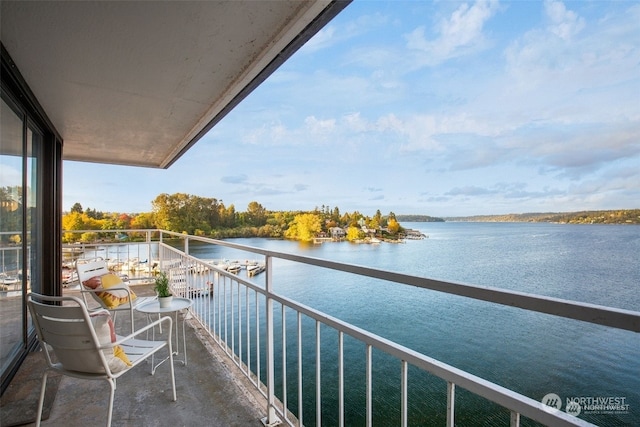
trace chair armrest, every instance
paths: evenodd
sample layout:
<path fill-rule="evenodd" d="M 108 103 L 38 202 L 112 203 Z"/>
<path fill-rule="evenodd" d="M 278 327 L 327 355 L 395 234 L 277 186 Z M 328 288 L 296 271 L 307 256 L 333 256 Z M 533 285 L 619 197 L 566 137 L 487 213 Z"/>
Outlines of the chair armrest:
<path fill-rule="evenodd" d="M 81 283 L 80 287 L 80 291 L 82 295 L 86 305 L 88 309 L 92 311 L 95 309 L 90 308 L 86 297 L 84 296 L 87 294 L 91 294 L 93 300 L 97 303 L 103 308 L 110 310 L 117 310 L 132 309 L 134 305 L 132 301 L 132 297 L 133 291 L 127 286 L 115 286 L 107 289 L 101 288 L 92 289 L 84 287 Z M 128 304 L 122 304 L 112 308 L 108 306 L 98 294 L 101 293 L 107 293 L 111 291 L 125 291 L 127 295 Z"/>
<path fill-rule="evenodd" d="M 151 323 L 146 326 L 135 331 L 133 333 L 126 336 L 117 336 L 117 341 L 111 344 L 111 346 L 117 345 L 121 344 L 126 341 L 136 337 L 138 335 L 149 330 L 154 327 L 167 322 L 169 324 L 167 328 L 168 332 L 167 340 L 171 340 L 172 334 L 172 325 L 173 321 L 171 317 L 165 316 Z"/>
<path fill-rule="evenodd" d="M 132 293 L 131 289 L 127 286 L 123 287 L 121 287 L 117 285 L 107 289 L 103 288 L 89 289 L 85 287 L 83 286 L 85 285 L 80 285 L 80 292 L 83 293 L 90 293 L 97 294 L 97 293 L 113 291 L 118 290 L 126 291 L 130 299 L 131 297 L 131 293 Z"/>

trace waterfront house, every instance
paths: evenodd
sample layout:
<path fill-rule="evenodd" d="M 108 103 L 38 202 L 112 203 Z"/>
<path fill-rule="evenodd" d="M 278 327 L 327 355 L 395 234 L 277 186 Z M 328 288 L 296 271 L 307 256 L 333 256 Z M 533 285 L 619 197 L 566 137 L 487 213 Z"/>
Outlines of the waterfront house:
<path fill-rule="evenodd" d="M 344 229 L 340 227 L 331 227 L 329 230 L 332 239 L 337 240 L 343 239 L 346 235 L 346 233 Z"/>

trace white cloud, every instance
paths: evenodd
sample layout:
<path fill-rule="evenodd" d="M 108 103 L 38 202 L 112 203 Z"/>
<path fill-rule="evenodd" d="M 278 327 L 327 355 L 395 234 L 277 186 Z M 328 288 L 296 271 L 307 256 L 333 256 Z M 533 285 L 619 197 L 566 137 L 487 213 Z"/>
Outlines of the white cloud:
<path fill-rule="evenodd" d="M 552 0 L 545 0 L 545 10 L 551 22 L 551 24 L 549 28 L 552 33 L 564 40 L 568 40 L 581 31 L 585 26 L 585 22 L 584 18 L 580 17 L 574 12 L 567 9 L 563 2 Z"/>
<path fill-rule="evenodd" d="M 302 51 L 308 53 L 317 51 L 326 48 L 330 46 L 334 43 L 334 36 L 336 32 L 335 26 L 331 25 L 323 28 L 313 37 L 306 43 L 302 49 Z"/>
<path fill-rule="evenodd" d="M 328 119 L 322 120 L 318 119 L 314 116 L 310 116 L 304 119 L 305 126 L 307 131 L 315 135 L 320 135 L 325 136 L 330 133 L 335 129 L 336 122 L 335 119 Z"/>
<path fill-rule="evenodd" d="M 353 39 L 361 35 L 366 34 L 388 24 L 388 17 L 380 13 L 362 15 L 341 25 L 332 23 L 323 28 L 306 43 L 300 50 L 301 53 L 306 54 L 313 53 L 339 45 L 344 45 L 346 40 Z"/>
<path fill-rule="evenodd" d="M 437 37 L 430 41 L 425 34 L 426 26 L 420 26 L 405 36 L 408 49 L 423 52 L 422 62 L 431 66 L 480 48 L 485 44 L 485 38 L 483 32 L 484 24 L 498 11 L 498 2 L 494 0 L 479 0 L 470 6 L 466 3 L 461 4 L 447 19 L 443 19 L 435 30 Z"/>

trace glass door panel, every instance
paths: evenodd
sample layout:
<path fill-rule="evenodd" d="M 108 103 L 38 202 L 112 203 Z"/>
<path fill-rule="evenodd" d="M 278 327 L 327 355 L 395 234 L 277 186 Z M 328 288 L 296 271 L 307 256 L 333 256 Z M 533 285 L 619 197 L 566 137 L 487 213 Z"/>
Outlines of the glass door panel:
<path fill-rule="evenodd" d="M 24 142 L 24 119 L 2 99 L 1 103 L 0 118 L 0 257 L 0 360 L 3 373 L 6 369 L 8 364 L 12 362 L 13 356 L 25 347 L 26 334 L 24 328 L 23 288 L 26 284 L 25 277 L 22 273 L 25 229 L 23 220 L 25 207 L 23 198 Z"/>

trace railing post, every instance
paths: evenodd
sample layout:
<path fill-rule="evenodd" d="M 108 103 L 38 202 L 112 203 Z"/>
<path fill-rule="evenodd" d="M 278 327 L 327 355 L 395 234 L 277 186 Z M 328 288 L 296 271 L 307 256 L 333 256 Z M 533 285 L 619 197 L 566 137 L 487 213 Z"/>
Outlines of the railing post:
<path fill-rule="evenodd" d="M 145 240 L 147 244 L 147 250 L 148 254 L 147 263 L 147 274 L 150 275 L 152 274 L 152 268 L 153 264 L 152 257 L 152 250 L 151 231 L 146 229 L 145 234 Z"/>
<path fill-rule="evenodd" d="M 338 336 L 338 380 L 339 382 L 338 387 L 339 414 L 338 412 L 339 419 L 338 427 L 344 427 L 344 335 L 342 331 L 339 331 Z"/>
<path fill-rule="evenodd" d="M 303 358 L 302 345 L 302 314 L 299 310 L 297 313 L 297 331 L 298 353 L 298 417 L 299 425 L 302 426 L 304 425 L 303 418 L 303 376 L 303 367 L 302 362 Z"/>
<path fill-rule="evenodd" d="M 272 288 L 272 257 L 266 255 L 265 259 L 266 275 L 265 283 L 266 297 L 266 314 L 265 312 L 267 340 L 266 345 L 266 357 L 267 371 L 266 375 L 267 397 L 267 416 L 261 420 L 264 425 L 269 427 L 281 424 L 281 420 L 277 416 L 275 412 L 275 382 L 274 365 L 275 361 L 274 354 L 274 331 L 273 308 L 273 299 L 271 298 Z"/>
<path fill-rule="evenodd" d="M 447 404 L 446 427 L 454 427 L 455 423 L 455 384 L 451 382 L 447 382 Z"/>
<path fill-rule="evenodd" d="M 159 261 L 158 270 L 160 271 L 164 271 L 164 255 L 165 251 L 162 245 L 163 245 L 163 233 L 161 229 L 159 233 L 158 253 Z"/>
<path fill-rule="evenodd" d="M 401 362 L 401 427 L 407 427 L 408 423 L 408 365 L 407 361 L 403 360 Z"/>
<path fill-rule="evenodd" d="M 316 405 L 316 427 L 322 427 L 322 414 L 321 373 L 321 322 L 317 319 L 315 323 L 316 339 Z"/>
<path fill-rule="evenodd" d="M 520 414 L 514 411 L 511 411 L 510 414 L 510 427 L 519 427 L 520 425 Z"/>
<path fill-rule="evenodd" d="M 372 346 L 369 344 L 367 344 L 366 349 L 366 427 L 372 427 Z"/>

